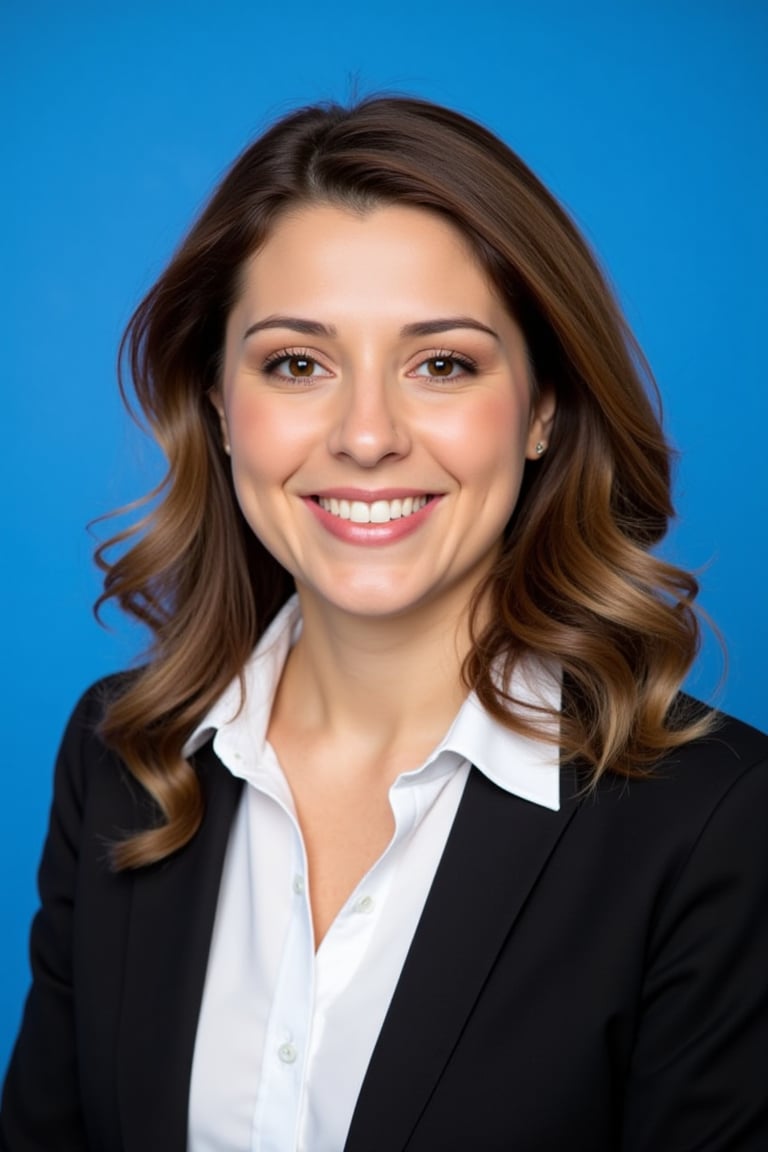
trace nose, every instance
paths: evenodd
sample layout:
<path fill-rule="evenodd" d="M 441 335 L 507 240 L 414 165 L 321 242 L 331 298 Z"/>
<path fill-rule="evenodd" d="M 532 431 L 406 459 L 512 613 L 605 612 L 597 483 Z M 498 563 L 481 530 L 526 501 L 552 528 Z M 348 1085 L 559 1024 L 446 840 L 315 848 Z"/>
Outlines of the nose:
<path fill-rule="evenodd" d="M 372 468 L 388 458 L 397 459 L 407 454 L 410 449 L 410 439 L 404 414 L 398 397 L 396 380 L 387 380 L 382 372 L 364 372 L 353 377 L 347 376 L 340 391 L 338 412 L 329 437 L 329 449 L 334 455 L 347 457 L 363 468 Z"/>

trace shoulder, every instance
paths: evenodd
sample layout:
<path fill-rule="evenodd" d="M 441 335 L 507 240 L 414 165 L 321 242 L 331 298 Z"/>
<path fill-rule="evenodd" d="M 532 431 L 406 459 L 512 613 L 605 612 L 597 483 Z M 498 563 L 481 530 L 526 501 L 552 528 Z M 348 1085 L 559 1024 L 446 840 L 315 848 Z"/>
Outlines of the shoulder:
<path fill-rule="evenodd" d="M 683 746 L 660 762 L 655 771 L 661 782 L 669 782 L 669 793 L 677 793 L 672 810 L 680 809 L 680 819 L 689 812 L 694 832 L 697 828 L 701 837 L 731 836 L 736 855 L 753 847 L 767 865 L 765 827 L 768 820 L 768 735 L 733 717 L 722 713 L 712 715 L 712 728 L 708 734 Z"/>
<path fill-rule="evenodd" d="M 713 771 L 717 774 L 738 774 L 754 765 L 768 762 L 768 734 L 761 731 L 725 713 L 713 711 L 711 715 L 712 727 L 706 735 L 683 746 L 660 762 L 660 768 L 666 763 L 670 768 L 681 772 L 686 770 Z M 702 712 L 707 712 L 705 706 L 685 697 L 689 707 Z"/>
<path fill-rule="evenodd" d="M 70 720 L 76 722 L 89 718 L 101 717 L 109 704 L 120 696 L 135 680 L 141 673 L 141 668 L 118 671 L 104 676 L 94 682 L 83 691 L 72 710 Z"/>
<path fill-rule="evenodd" d="M 669 878 L 703 856 L 712 857 L 711 862 L 718 871 L 717 853 L 727 853 L 735 865 L 738 859 L 744 865 L 768 872 L 768 837 L 764 836 L 768 815 L 768 735 L 726 714 L 714 713 L 709 733 L 664 755 L 643 776 L 628 779 L 608 772 L 593 789 L 581 792 L 578 805 L 580 830 L 599 842 L 612 857 L 624 859 L 632 868 L 658 870 Z"/>
<path fill-rule="evenodd" d="M 651 765 L 646 773 L 629 779 L 616 773 L 607 773 L 599 782 L 596 795 L 634 797 L 640 802 L 693 806 L 714 804 L 743 778 L 752 774 L 763 777 L 768 773 L 768 735 L 732 716 L 711 710 L 689 698 L 684 699 L 687 714 L 710 715 L 710 728 L 704 735 L 667 752 Z"/>
<path fill-rule="evenodd" d="M 115 673 L 98 680 L 85 690 L 75 705 L 62 736 L 54 774 L 54 808 L 79 814 L 84 820 L 93 819 L 94 827 L 103 826 L 105 839 L 112 841 L 117 833 L 124 834 L 151 827 L 164 819 L 156 800 L 130 769 L 120 754 L 103 735 L 103 727 L 110 705 L 122 695 L 142 671 L 138 669 Z M 213 753 L 210 740 L 190 760 L 207 798 L 228 774 Z"/>
<path fill-rule="evenodd" d="M 668 791 L 678 793 L 680 803 L 693 807 L 720 803 L 731 790 L 743 787 L 753 778 L 764 787 L 768 781 L 768 735 L 733 717 L 719 712 L 711 712 L 711 729 L 702 737 L 685 744 L 662 758 L 653 768 L 648 781 L 669 785 Z"/>
<path fill-rule="evenodd" d="M 710 712 L 711 728 L 705 735 L 689 742 L 663 757 L 652 769 L 648 780 L 669 784 L 669 791 L 679 793 L 679 803 L 694 807 L 720 803 L 733 790 L 749 786 L 752 779 L 764 788 L 768 783 L 768 735 L 733 717 L 721 712 Z M 691 705 L 702 711 L 704 707 L 691 700 Z"/>
<path fill-rule="evenodd" d="M 101 728 L 104 717 L 111 702 L 118 698 L 136 674 L 129 671 L 115 673 L 104 677 L 90 685 L 80 696 L 70 714 L 61 741 L 59 759 L 67 753 L 77 750 L 81 752 L 89 751 L 95 755 L 105 746 L 101 736 Z"/>
<path fill-rule="evenodd" d="M 117 753 L 108 746 L 102 735 L 102 724 L 109 705 L 122 693 L 136 674 L 129 671 L 116 673 L 100 679 L 85 690 L 73 708 L 61 738 L 54 774 L 54 806 L 80 809 L 84 807 L 92 794 L 109 790 L 135 792 L 135 782 Z"/>

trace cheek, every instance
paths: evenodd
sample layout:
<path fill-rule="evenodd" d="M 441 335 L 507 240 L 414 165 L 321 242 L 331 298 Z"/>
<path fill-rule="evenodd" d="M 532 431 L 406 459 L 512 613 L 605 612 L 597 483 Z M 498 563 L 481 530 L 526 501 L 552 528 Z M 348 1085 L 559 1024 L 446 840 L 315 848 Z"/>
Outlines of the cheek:
<path fill-rule="evenodd" d="M 227 419 L 231 452 L 232 477 L 236 498 L 244 517 L 250 528 L 269 552 L 282 564 L 287 564 L 281 529 L 283 484 L 300 462 L 292 441 L 291 422 L 286 420 L 279 407 L 262 397 L 236 391 L 227 404 Z"/>
<path fill-rule="evenodd" d="M 502 394 L 493 391 L 474 398 L 472 404 L 445 413 L 444 419 L 434 420 L 430 425 L 432 438 L 439 440 L 444 461 L 449 470 L 455 472 L 458 479 L 470 481 L 474 477 L 488 482 L 495 478 L 502 479 L 502 474 L 513 486 L 518 487 L 524 465 L 527 440 L 528 400 L 513 392 Z"/>
<path fill-rule="evenodd" d="M 266 479 L 288 474 L 298 465 L 307 443 L 307 423 L 290 403 L 275 403 L 275 398 L 246 394 L 232 396 L 228 409 L 227 416 L 234 472 L 248 475 L 254 480 L 260 477 Z"/>

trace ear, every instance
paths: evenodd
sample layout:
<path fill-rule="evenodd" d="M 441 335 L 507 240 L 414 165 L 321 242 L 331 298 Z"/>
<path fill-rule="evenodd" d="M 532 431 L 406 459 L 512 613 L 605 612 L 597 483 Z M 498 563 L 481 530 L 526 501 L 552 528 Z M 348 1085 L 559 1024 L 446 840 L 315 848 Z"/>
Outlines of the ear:
<path fill-rule="evenodd" d="M 207 393 L 208 398 L 218 414 L 220 423 L 222 439 L 222 447 L 227 455 L 231 454 L 230 442 L 225 410 L 223 400 L 218 388 L 210 388 Z"/>
<path fill-rule="evenodd" d="M 540 459 L 546 450 L 549 442 L 556 409 L 556 399 L 554 387 L 550 385 L 543 385 L 539 389 L 536 397 L 532 404 L 525 458 L 532 460 Z"/>

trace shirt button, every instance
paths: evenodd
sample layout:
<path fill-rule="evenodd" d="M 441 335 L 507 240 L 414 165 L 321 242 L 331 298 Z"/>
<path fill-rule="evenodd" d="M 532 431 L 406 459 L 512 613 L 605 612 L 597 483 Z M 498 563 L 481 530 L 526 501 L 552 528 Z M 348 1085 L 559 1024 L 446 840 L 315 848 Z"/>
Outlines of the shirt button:
<path fill-rule="evenodd" d="M 294 1045 L 290 1043 L 283 1043 L 278 1049 L 278 1055 L 280 1060 L 285 1063 L 291 1064 L 297 1060 L 297 1051 Z"/>
<path fill-rule="evenodd" d="M 305 882 L 303 877 L 298 874 L 294 876 L 293 883 L 293 891 L 298 895 L 303 895 L 305 891 Z"/>
<path fill-rule="evenodd" d="M 358 899 L 354 907 L 355 911 L 361 913 L 367 913 L 373 910 L 374 904 L 374 899 L 370 896 L 364 896 Z"/>

